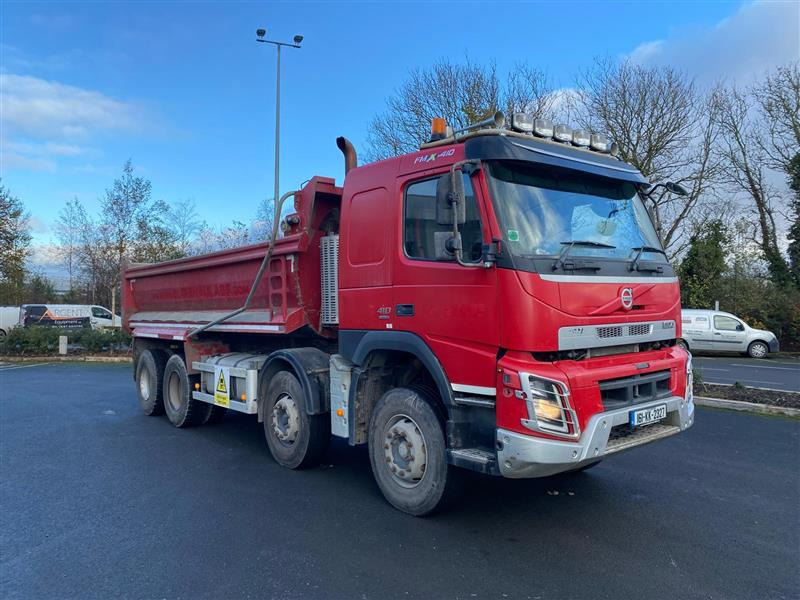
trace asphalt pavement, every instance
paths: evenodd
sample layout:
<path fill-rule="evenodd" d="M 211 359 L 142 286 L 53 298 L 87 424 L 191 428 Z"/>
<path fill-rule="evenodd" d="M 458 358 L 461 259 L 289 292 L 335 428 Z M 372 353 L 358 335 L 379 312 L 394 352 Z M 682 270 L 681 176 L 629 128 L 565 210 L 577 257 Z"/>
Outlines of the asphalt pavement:
<path fill-rule="evenodd" d="M 217 425 L 185 430 L 174 429 L 164 417 L 145 417 L 138 412 L 130 365 L 62 364 L 0 366 L 0 594 L 4 598 L 375 598 L 529 598 L 533 599 L 796 598 L 800 587 L 800 522 L 798 518 L 800 421 L 699 408 L 695 426 L 684 434 L 611 458 L 583 474 L 534 481 L 470 476 L 460 503 L 448 512 L 422 520 L 399 513 L 385 502 L 373 482 L 365 450 L 334 441 L 321 467 L 293 473 L 272 461 L 255 418 L 233 414 Z"/>
<path fill-rule="evenodd" d="M 778 390 L 800 392 L 800 360 L 793 358 L 778 358 L 756 359 L 739 356 L 700 356 L 695 355 L 692 360 L 696 369 L 702 372 L 703 380 L 708 383 L 732 384 L 739 382 L 747 387 L 768 388 Z"/>

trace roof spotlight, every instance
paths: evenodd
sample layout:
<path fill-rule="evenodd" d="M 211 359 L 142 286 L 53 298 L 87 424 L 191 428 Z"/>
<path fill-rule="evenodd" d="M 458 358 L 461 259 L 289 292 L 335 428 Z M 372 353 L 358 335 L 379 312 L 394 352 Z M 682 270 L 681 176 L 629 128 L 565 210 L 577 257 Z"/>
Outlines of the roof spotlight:
<path fill-rule="evenodd" d="M 304 37 L 301 35 L 295 35 L 293 39 L 294 43 L 297 45 L 298 45 L 303 41 Z"/>
<path fill-rule="evenodd" d="M 257 29 L 256 33 L 259 38 L 263 38 L 266 34 L 266 30 L 262 28 L 258 28 L 260 29 Z"/>

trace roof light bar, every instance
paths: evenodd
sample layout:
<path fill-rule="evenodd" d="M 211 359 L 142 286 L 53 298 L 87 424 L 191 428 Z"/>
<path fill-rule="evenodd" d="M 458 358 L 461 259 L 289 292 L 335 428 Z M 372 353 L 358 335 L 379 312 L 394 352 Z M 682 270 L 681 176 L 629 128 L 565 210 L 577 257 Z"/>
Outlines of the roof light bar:
<path fill-rule="evenodd" d="M 512 114 L 512 129 L 525 133 L 531 133 L 534 129 L 534 122 L 530 114 L 522 112 L 517 112 Z"/>
<path fill-rule="evenodd" d="M 575 129 L 572 134 L 572 141 L 573 145 L 583 147 L 587 147 L 590 145 L 590 141 L 591 135 L 589 131 L 581 129 Z"/>
<path fill-rule="evenodd" d="M 568 125 L 562 124 L 557 124 L 554 128 L 553 136 L 555 140 L 562 142 L 570 143 L 572 140 L 572 131 Z"/>
<path fill-rule="evenodd" d="M 543 119 L 539 118 L 534 120 L 533 127 L 533 133 L 537 136 L 547 138 L 552 138 L 554 131 L 554 126 L 552 121 L 548 119 Z"/>
<path fill-rule="evenodd" d="M 591 149 L 596 151 L 603 152 L 608 152 L 610 144 L 608 138 L 604 134 L 596 133 L 592 133 L 591 137 L 590 144 Z"/>

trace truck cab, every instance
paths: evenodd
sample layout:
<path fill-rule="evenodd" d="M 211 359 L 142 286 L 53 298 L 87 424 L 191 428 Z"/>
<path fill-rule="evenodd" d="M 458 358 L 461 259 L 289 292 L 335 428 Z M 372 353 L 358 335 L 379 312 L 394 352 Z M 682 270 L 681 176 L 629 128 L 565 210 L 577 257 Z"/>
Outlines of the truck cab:
<path fill-rule="evenodd" d="M 613 452 L 682 431 L 693 423 L 688 354 L 676 345 L 680 326 L 680 298 L 677 276 L 664 255 L 641 195 L 649 186 L 638 171 L 606 153 L 502 131 L 483 131 L 460 142 L 432 144 L 417 153 L 361 167 L 348 173 L 343 198 L 339 266 L 340 354 L 359 365 L 378 348 L 421 356 L 448 414 L 459 416 L 449 425 L 452 444 L 467 438 L 476 444 L 466 452 L 450 447 L 451 460 L 461 464 L 476 460 L 507 477 L 541 476 L 584 467 Z M 463 218 L 457 223 L 464 258 L 459 261 L 452 250 L 453 224 L 437 218 L 437 201 L 451 193 L 451 174 L 463 180 Z M 652 420 L 657 424 L 637 430 L 639 423 Z"/>

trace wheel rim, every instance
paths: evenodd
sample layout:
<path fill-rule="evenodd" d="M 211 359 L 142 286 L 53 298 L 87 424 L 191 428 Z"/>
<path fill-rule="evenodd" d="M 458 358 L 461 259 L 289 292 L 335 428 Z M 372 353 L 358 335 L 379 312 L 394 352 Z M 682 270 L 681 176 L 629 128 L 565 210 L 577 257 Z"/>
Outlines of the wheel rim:
<path fill-rule="evenodd" d="M 150 399 L 150 387 L 149 374 L 146 369 L 143 369 L 140 374 L 139 379 L 139 389 L 141 398 L 146 401 Z"/>
<path fill-rule="evenodd" d="M 415 421 L 406 415 L 397 415 L 390 419 L 384 429 L 384 459 L 394 481 L 403 487 L 410 488 L 416 487 L 423 479 L 427 463 L 427 446 L 421 430 Z"/>
<path fill-rule="evenodd" d="M 168 384 L 168 399 L 170 407 L 175 411 L 180 410 L 181 406 L 181 384 L 179 375 L 176 373 L 171 373 Z"/>
<path fill-rule="evenodd" d="M 288 446 L 293 444 L 296 440 L 300 431 L 300 414 L 296 403 L 290 394 L 284 393 L 279 397 L 274 406 L 272 413 L 272 427 L 275 435 L 281 443 Z"/>
<path fill-rule="evenodd" d="M 764 344 L 760 343 L 757 343 L 752 346 L 751 350 L 751 354 L 755 357 L 760 358 L 766 355 L 767 350 Z"/>

